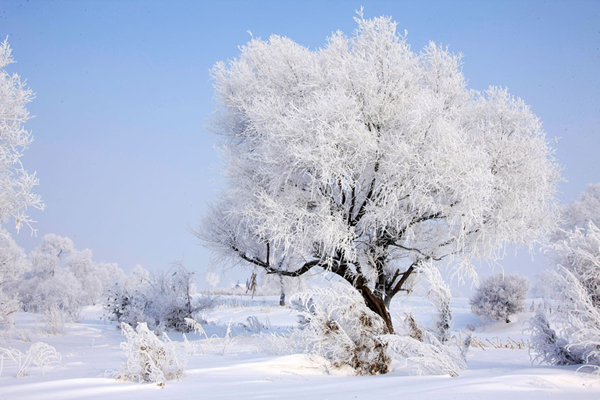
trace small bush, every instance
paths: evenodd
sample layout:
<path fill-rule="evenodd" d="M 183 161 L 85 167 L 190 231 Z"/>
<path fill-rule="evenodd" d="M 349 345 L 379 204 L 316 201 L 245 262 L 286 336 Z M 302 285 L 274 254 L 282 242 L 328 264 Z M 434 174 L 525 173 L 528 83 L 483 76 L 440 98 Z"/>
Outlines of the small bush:
<path fill-rule="evenodd" d="M 200 314 L 214 307 L 215 303 L 210 296 L 194 297 L 192 274 L 180 266 L 176 266 L 165 274 L 140 282 L 136 285 L 127 285 L 122 282 L 115 282 L 108 290 L 104 306 L 107 319 L 129 324 L 133 326 L 139 323 L 146 323 L 151 330 L 158 332 L 169 330 L 184 332 L 189 332 L 190 328 L 185 319 L 195 319 Z"/>
<path fill-rule="evenodd" d="M 481 282 L 477 290 L 470 301 L 472 312 L 478 315 L 484 316 L 494 320 L 510 322 L 509 317 L 516 313 L 524 311 L 525 307 L 524 303 L 530 286 L 529 280 L 527 278 L 517 275 L 496 274 L 489 277 Z"/>
<path fill-rule="evenodd" d="M 30 346 L 29 350 L 23 353 L 17 349 L 11 348 L 0 348 L 0 376 L 2 373 L 2 366 L 3 368 L 5 358 L 15 363 L 18 371 L 16 377 L 20 378 L 28 375 L 28 370 L 32 365 L 41 368 L 42 372 L 46 367 L 54 365 L 60 365 L 62 359 L 61 354 L 57 352 L 55 348 L 43 342 L 36 342 Z"/>
<path fill-rule="evenodd" d="M 568 365 L 581 364 L 584 360 L 581 354 L 577 354 L 577 352 L 569 348 L 568 343 L 564 338 L 560 337 L 550 325 L 543 310 L 538 309 L 535 315 L 531 321 L 532 342 L 533 354 L 534 352 L 533 362 L 547 363 L 553 365 Z"/>
<path fill-rule="evenodd" d="M 429 290 L 427 296 L 430 302 L 434 307 L 436 311 L 435 323 L 433 330 L 436 337 L 441 343 L 445 343 L 449 340 L 452 327 L 452 314 L 450 306 L 452 297 L 449 285 L 445 283 L 438 269 L 430 263 L 423 265 L 421 270 L 425 278 L 429 285 Z"/>
<path fill-rule="evenodd" d="M 324 357 L 336 368 L 346 365 L 352 367 L 357 375 L 366 375 L 383 374 L 388 372 L 391 360 L 387 354 L 387 345 L 381 338 L 385 331 L 384 322 L 376 315 L 367 309 L 361 296 L 354 290 L 345 285 L 339 285 L 334 288 L 316 289 L 296 295 L 292 300 L 292 306 L 300 315 L 300 328 L 295 339 L 303 352 Z"/>
<path fill-rule="evenodd" d="M 132 381 L 155 383 L 160 386 L 164 386 L 167 380 L 176 380 L 182 377 L 187 360 L 181 350 L 177 348 L 164 332 L 161 339 L 150 330 L 146 323 L 139 323 L 135 330 L 128 324 L 122 323 L 121 328 L 128 341 L 120 344 L 127 357 L 126 362 L 122 364 L 116 379 Z"/>

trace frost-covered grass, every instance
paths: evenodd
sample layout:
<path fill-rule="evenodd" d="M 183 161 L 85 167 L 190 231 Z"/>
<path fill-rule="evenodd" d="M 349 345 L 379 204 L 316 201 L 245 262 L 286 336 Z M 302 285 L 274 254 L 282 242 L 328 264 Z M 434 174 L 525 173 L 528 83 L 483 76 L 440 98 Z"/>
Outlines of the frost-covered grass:
<path fill-rule="evenodd" d="M 497 349 L 490 345 L 483 349 L 476 347 L 470 349 L 467 356 L 468 369 L 453 379 L 449 375 L 416 376 L 400 362 L 393 363 L 389 375 L 355 377 L 350 370 L 325 368 L 320 359 L 296 354 L 281 356 L 269 354 L 264 348 L 264 340 L 255 335 L 258 321 L 263 332 L 283 334 L 297 322 L 288 308 L 278 306 L 278 297 L 244 298 L 240 307 L 235 307 L 232 302 L 216 309 L 207 317 L 209 323 L 203 325 L 206 335 L 187 333 L 187 345 L 182 333 L 169 333 L 170 339 L 187 352 L 188 362 L 181 380 L 168 382 L 162 390 L 158 385 L 116 381 L 111 376 L 127 358 L 119 345 L 126 340 L 117 329 L 115 323 L 100 321 L 101 309 L 92 307 L 83 310 L 81 323 L 67 323 L 64 335 L 49 335 L 44 326 L 43 316 L 18 312 L 15 327 L 0 325 L 0 347 L 17 349 L 24 353 L 36 342 L 43 342 L 55 348 L 62 357 L 60 362 L 41 368 L 31 365 L 25 377 L 16 378 L 18 367 L 5 358 L 0 383 L 0 398 L 15 399 L 124 399 L 131 400 L 151 398 L 254 399 L 398 399 L 445 398 L 478 399 L 485 393 L 486 400 L 504 399 L 562 399 L 567 398 L 600 399 L 600 381 L 597 377 L 576 371 L 577 366 L 559 367 L 532 365 L 527 349 Z M 459 298 L 452 301 L 453 323 L 453 336 L 460 331 L 463 338 L 469 324 L 476 326 L 473 335 L 486 344 L 486 339 L 500 342 L 527 340 L 526 322 L 533 314 L 529 312 L 517 314 L 510 324 L 499 322 L 483 324 L 479 318 L 471 314 L 468 299 Z M 408 308 L 423 326 L 436 324 L 436 312 L 424 298 L 415 297 L 403 302 L 402 309 Z M 395 301 L 391 311 L 397 326 L 401 317 L 400 301 Z"/>

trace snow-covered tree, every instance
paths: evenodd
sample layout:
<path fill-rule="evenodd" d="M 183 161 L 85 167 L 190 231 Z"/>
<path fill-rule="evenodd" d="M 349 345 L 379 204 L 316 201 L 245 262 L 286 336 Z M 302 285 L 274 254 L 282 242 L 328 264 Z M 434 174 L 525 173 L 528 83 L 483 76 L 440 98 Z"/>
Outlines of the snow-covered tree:
<path fill-rule="evenodd" d="M 388 308 L 392 297 L 406 289 L 409 279 L 422 263 L 452 258 L 467 271 L 471 271 L 470 260 L 497 257 L 502 246 L 508 243 L 532 243 L 555 227 L 555 187 L 561 176 L 540 122 L 523 101 L 510 95 L 506 89 L 492 87 L 483 93 L 467 89 L 459 56 L 430 42 L 419 54 L 411 51 L 405 36 L 396 33 L 396 23 L 387 17 L 365 19 L 360 12 L 353 37 L 339 32 L 332 35 L 324 48 L 313 51 L 283 37 L 272 35 L 268 41 L 254 38 L 241 49 L 241 56 L 227 63 L 218 62 L 212 71 L 220 109 L 212 127 L 221 138 L 221 154 L 225 161 L 226 188 L 196 233 L 204 242 L 227 257 L 265 269 L 266 273 L 296 278 L 315 268 L 335 274 L 350 283 L 362 296 L 367 306 L 384 320 L 388 332 L 394 332 Z"/>
<path fill-rule="evenodd" d="M 53 234 L 43 236 L 42 243 L 29 254 L 29 269 L 16 284 L 14 289 L 18 294 L 26 309 L 36 311 L 46 311 L 52 309 L 59 309 L 65 311 L 72 316 L 76 315 L 80 307 L 87 304 L 95 304 L 101 297 L 110 282 L 114 279 L 123 279 L 125 275 L 116 264 L 96 263 L 92 260 L 92 253 L 90 249 L 77 250 L 71 239 Z"/>
<path fill-rule="evenodd" d="M 29 225 L 32 221 L 27 214 L 27 207 L 43 209 L 44 205 L 40 196 L 30 192 L 38 182 L 35 174 L 28 174 L 21 162 L 21 158 L 33 139 L 31 133 L 23 128 L 24 123 L 31 118 L 25 106 L 34 98 L 33 93 L 25 84 L 17 74 L 10 74 L 6 71 L 6 67 L 13 62 L 12 51 L 6 40 L 0 44 L 0 225 L 4 224 L 10 219 L 14 220 L 17 230 L 24 224 Z"/>
<path fill-rule="evenodd" d="M 509 316 L 524 311 L 527 293 L 530 287 L 529 280 L 525 277 L 515 274 L 509 275 L 500 273 L 491 276 L 481 281 L 479 286 L 470 301 L 472 312 L 476 314 L 495 320 L 501 321 L 510 322 Z"/>

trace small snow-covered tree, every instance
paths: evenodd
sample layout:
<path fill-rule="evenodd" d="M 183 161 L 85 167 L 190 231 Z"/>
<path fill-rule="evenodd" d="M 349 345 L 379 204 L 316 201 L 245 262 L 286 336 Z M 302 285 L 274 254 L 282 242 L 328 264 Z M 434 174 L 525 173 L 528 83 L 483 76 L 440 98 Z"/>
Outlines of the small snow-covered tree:
<path fill-rule="evenodd" d="M 524 311 L 527 293 L 530 287 L 529 280 L 525 277 L 515 274 L 510 275 L 502 274 L 495 274 L 481 281 L 479 286 L 470 301 L 472 312 L 479 315 L 495 320 L 501 321 L 510 322 L 509 316 Z"/>
<path fill-rule="evenodd" d="M 32 221 L 27 214 L 27 208 L 32 207 L 43 210 L 44 206 L 40 196 L 32 193 L 32 188 L 39 183 L 35 174 L 29 174 L 24 168 L 20 159 L 33 140 L 31 133 L 23 128 L 24 123 L 31 118 L 25 106 L 34 98 L 33 93 L 25 84 L 17 74 L 9 74 L 5 68 L 13 62 L 12 51 L 6 40 L 0 44 L 0 225 L 4 224 L 10 219 L 14 220 L 17 230 L 24 224 L 29 225 Z"/>
<path fill-rule="evenodd" d="M 482 93 L 468 89 L 461 68 L 460 56 L 430 42 L 420 53 L 412 52 L 405 36 L 396 33 L 396 23 L 387 17 L 365 19 L 360 12 L 353 37 L 339 32 L 332 35 L 324 48 L 313 51 L 283 37 L 272 35 L 268 41 L 253 38 L 241 51 L 241 55 L 228 63 L 218 62 L 212 71 L 220 110 L 212 126 L 221 139 L 221 154 L 225 161 L 226 188 L 196 233 L 207 245 L 231 259 L 261 268 L 268 274 L 297 277 L 315 269 L 339 275 L 361 294 L 366 305 L 383 319 L 388 332 L 394 332 L 388 308 L 392 297 L 407 289 L 406 283 L 423 262 L 455 259 L 469 272 L 470 259 L 496 258 L 502 253 L 497 250 L 507 243 L 532 243 L 555 227 L 555 191 L 560 172 L 540 122 L 523 101 L 510 95 L 506 89 L 493 87 Z"/>

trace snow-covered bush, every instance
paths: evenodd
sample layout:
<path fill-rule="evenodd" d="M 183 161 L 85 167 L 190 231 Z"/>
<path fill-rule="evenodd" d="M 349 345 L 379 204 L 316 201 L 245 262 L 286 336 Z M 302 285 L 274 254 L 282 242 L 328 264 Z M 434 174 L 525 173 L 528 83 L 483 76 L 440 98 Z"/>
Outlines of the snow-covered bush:
<path fill-rule="evenodd" d="M 0 348 L 0 376 L 2 373 L 2 368 L 4 364 L 4 359 L 6 358 L 16 364 L 17 368 L 17 372 L 16 377 L 23 377 L 28 375 L 28 370 L 32 365 L 41 368 L 42 372 L 46 367 L 54 365 L 60 365 L 62 357 L 60 353 L 58 353 L 54 347 L 42 342 L 36 342 L 24 353 L 14 348 Z"/>
<path fill-rule="evenodd" d="M 117 375 L 117 379 L 131 381 L 155 383 L 160 386 L 164 386 L 167 380 L 175 380 L 180 378 L 183 374 L 187 360 L 183 350 L 175 346 L 165 333 L 162 334 L 162 340 L 149 329 L 145 323 L 139 323 L 135 330 L 128 324 L 122 322 L 121 327 L 122 333 L 127 337 L 127 342 L 121 343 L 121 348 L 127 357 L 126 362 L 122 364 Z"/>
<path fill-rule="evenodd" d="M 427 296 L 429 300 L 436 310 L 436 314 L 434 324 L 434 333 L 437 339 L 442 343 L 446 343 L 450 337 L 450 331 L 452 327 L 452 314 L 450 304 L 452 297 L 449 285 L 443 279 L 438 269 L 429 263 L 422 265 L 422 271 L 429 286 L 429 290 Z"/>
<path fill-rule="evenodd" d="M 199 315 L 215 306 L 214 300 L 208 296 L 195 296 L 192 274 L 180 265 L 176 265 L 166 273 L 153 277 L 149 277 L 135 284 L 127 284 L 121 281 L 116 281 L 107 291 L 104 305 L 107 319 L 134 325 L 141 323 L 146 323 L 150 329 L 159 332 L 166 330 L 173 330 L 183 332 L 189 332 L 189 327 L 185 319 L 196 319 Z"/>
<path fill-rule="evenodd" d="M 571 351 L 566 340 L 558 335 L 555 330 L 550 327 L 550 324 L 543 310 L 538 308 L 535 315 L 530 322 L 530 327 L 532 339 L 532 351 L 535 355 L 533 357 L 533 362 L 542 362 L 553 365 L 566 365 L 579 364 L 583 362 L 582 355 L 574 351 Z"/>
<path fill-rule="evenodd" d="M 534 337 L 543 337 L 537 341 L 542 344 L 536 346 L 536 359 L 554 364 L 570 364 L 585 363 L 595 367 L 600 373 L 600 230 L 591 220 L 585 230 L 579 228 L 565 233 L 566 239 L 555 244 L 554 249 L 556 253 L 558 265 L 557 270 L 553 272 L 553 285 L 558 305 L 554 314 L 556 326 L 561 328 L 558 333 L 551 331 L 548 321 L 542 321 L 536 316 L 532 323 Z M 543 336 L 537 332 L 548 331 L 549 338 L 544 346 Z"/>
<path fill-rule="evenodd" d="M 525 308 L 525 301 L 530 285 L 529 280 L 525 277 L 518 275 L 495 274 L 481 281 L 479 286 L 470 301 L 472 313 L 474 313 L 494 320 L 510 322 L 509 317 L 515 313 L 522 312 Z"/>
<path fill-rule="evenodd" d="M 72 316 L 62 309 L 55 307 L 54 308 L 50 308 L 44 311 L 44 315 L 43 320 L 45 327 L 46 332 L 54 335 L 63 334 L 66 332 L 65 328 L 67 323 L 72 321 Z"/>
<path fill-rule="evenodd" d="M 300 314 L 300 328 L 294 340 L 302 352 L 324 357 L 336 368 L 346 365 L 352 367 L 357 375 L 367 375 L 387 373 L 391 360 L 387 353 L 387 345 L 381 336 L 386 332 L 383 320 L 366 308 L 360 294 L 347 285 L 340 284 L 332 288 L 316 289 L 298 294 L 292 298 L 291 305 Z"/>
<path fill-rule="evenodd" d="M 410 336 L 404 335 L 389 335 L 385 336 L 385 341 L 388 348 L 388 352 L 393 359 L 399 361 L 403 366 L 411 369 L 419 375 L 443 375 L 447 374 L 453 377 L 458 376 L 461 370 L 465 370 L 467 368 L 462 355 L 459 349 L 450 347 L 441 343 L 431 332 L 424 331 L 420 341 Z"/>
<path fill-rule="evenodd" d="M 316 289 L 295 295 L 292 300 L 292 307 L 300 313 L 300 329 L 293 331 L 289 338 L 273 334 L 263 334 L 263 347 L 269 347 L 269 351 L 279 354 L 299 351 L 324 358 L 334 367 L 351 366 L 357 375 L 366 375 L 388 373 L 393 361 L 420 374 L 447 374 L 455 376 L 466 367 L 459 351 L 441 343 L 434 334 L 420 329 L 414 319 L 410 316 L 405 319 L 405 331 L 400 334 L 386 334 L 384 321 L 365 306 L 361 296 L 347 285 L 336 285 L 332 288 Z"/>

